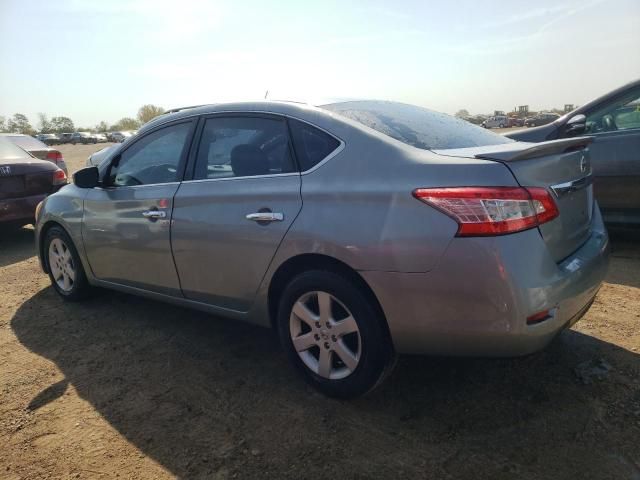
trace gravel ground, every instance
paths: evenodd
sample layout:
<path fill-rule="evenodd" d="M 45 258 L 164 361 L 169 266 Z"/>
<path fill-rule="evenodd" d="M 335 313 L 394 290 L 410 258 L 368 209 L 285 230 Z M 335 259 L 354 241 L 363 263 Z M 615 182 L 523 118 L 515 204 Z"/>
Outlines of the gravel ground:
<path fill-rule="evenodd" d="M 640 479 L 640 232 L 614 232 L 611 271 L 591 310 L 573 329 L 563 332 L 544 352 L 518 359 L 462 359 L 402 357 L 387 383 L 367 397 L 349 403 L 327 399 L 310 390 L 288 365 L 271 331 L 106 290 L 84 304 L 64 304 L 53 292 L 34 255 L 31 228 L 0 232 L 0 453 L 0 478 L 355 478 L 421 478 L 494 479 L 585 478 Z M 71 172 L 82 166 L 89 153 L 105 146 L 61 146 Z"/>

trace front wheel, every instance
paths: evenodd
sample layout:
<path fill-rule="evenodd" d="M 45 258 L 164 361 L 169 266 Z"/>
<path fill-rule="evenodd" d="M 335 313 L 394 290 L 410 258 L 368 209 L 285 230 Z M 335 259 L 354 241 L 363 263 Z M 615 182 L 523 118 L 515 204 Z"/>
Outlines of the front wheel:
<path fill-rule="evenodd" d="M 309 271 L 296 276 L 286 287 L 281 297 L 277 316 L 279 336 L 289 358 L 311 385 L 328 396 L 340 398 L 351 398 L 363 395 L 377 386 L 391 369 L 395 355 L 385 327 L 385 319 L 361 288 L 345 277 L 329 271 Z"/>
<path fill-rule="evenodd" d="M 54 226 L 47 231 L 44 244 L 44 251 L 50 279 L 53 287 L 62 298 L 69 301 L 78 301 L 86 297 L 90 289 L 83 267 L 76 249 L 69 235 L 60 226 Z"/>

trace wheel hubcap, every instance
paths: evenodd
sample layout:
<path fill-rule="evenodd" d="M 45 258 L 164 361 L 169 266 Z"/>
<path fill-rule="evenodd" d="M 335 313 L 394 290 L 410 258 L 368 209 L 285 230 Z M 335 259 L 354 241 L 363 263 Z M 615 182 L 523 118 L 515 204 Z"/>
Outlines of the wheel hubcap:
<path fill-rule="evenodd" d="M 71 252 L 63 240 L 57 238 L 52 240 L 49 246 L 49 267 L 53 278 L 58 287 L 63 291 L 68 292 L 72 290 L 75 281 L 76 271 Z"/>
<path fill-rule="evenodd" d="M 329 293 L 320 291 L 313 291 L 302 295 L 294 304 L 290 317 L 290 334 L 293 345 L 303 363 L 312 371 L 323 378 L 332 379 L 341 379 L 347 377 L 357 368 L 361 355 L 361 341 L 358 326 L 353 316 L 343 303 Z"/>

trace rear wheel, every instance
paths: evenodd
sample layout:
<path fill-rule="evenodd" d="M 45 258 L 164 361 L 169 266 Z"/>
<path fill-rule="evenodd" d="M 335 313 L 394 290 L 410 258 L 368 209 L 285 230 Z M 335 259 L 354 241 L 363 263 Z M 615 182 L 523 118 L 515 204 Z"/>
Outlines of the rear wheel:
<path fill-rule="evenodd" d="M 341 398 L 351 398 L 365 394 L 379 384 L 394 361 L 394 352 L 384 326 L 385 320 L 360 288 L 343 276 L 327 271 L 309 271 L 296 276 L 286 287 L 281 297 L 278 312 L 278 324 L 279 336 L 289 358 L 311 385 L 326 395 Z"/>
<path fill-rule="evenodd" d="M 61 227 L 55 226 L 47 230 L 44 246 L 45 257 L 52 285 L 56 291 L 63 299 L 71 301 L 77 301 L 86 297 L 90 289 L 83 267 L 77 252 L 68 234 Z"/>

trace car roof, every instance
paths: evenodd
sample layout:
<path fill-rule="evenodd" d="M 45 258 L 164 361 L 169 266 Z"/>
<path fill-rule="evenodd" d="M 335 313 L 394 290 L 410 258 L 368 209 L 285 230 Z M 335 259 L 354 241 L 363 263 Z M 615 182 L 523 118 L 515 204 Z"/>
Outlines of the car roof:
<path fill-rule="evenodd" d="M 219 103 L 185 107 L 173 109 L 153 119 L 144 125 L 139 129 L 139 133 L 143 133 L 148 130 L 158 125 L 179 119 L 219 112 L 245 112 L 268 113 L 279 114 L 287 116 L 300 117 L 303 119 L 313 115 L 323 114 L 330 115 L 330 112 L 323 109 L 306 103 L 286 100 L 266 100 L 264 101 L 250 101 Z"/>

